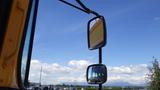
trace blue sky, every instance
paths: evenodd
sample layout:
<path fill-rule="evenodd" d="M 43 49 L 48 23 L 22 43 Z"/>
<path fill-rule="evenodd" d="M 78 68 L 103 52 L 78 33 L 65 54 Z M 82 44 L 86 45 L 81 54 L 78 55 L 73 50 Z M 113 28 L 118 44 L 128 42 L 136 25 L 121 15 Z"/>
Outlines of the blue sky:
<path fill-rule="evenodd" d="M 160 58 L 160 41 L 159 43 L 160 35 L 160 1 L 158 0 L 80 0 L 87 6 L 91 9 L 96 11 L 105 17 L 106 21 L 107 29 L 107 44 L 105 48 L 103 48 L 103 63 L 109 66 L 123 66 L 142 64 L 150 64 L 153 56 Z M 34 42 L 32 58 L 40 61 L 44 63 L 57 63 L 62 65 L 66 65 L 70 60 L 88 60 L 95 63 L 98 62 L 98 50 L 89 51 L 87 45 L 87 24 L 88 20 L 94 17 L 94 15 L 89 15 L 73 8 L 62 3 L 57 0 L 40 0 L 37 20 L 36 31 Z M 76 4 L 74 0 L 66 0 L 72 3 Z"/>

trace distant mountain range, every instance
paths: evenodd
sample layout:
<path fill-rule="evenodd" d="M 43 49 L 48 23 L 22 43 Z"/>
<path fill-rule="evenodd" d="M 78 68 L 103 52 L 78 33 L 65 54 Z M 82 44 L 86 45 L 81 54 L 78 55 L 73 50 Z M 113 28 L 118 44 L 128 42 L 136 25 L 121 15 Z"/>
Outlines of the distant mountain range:
<path fill-rule="evenodd" d="M 116 81 L 118 82 L 110 82 L 103 84 L 106 86 L 119 86 L 123 87 L 128 86 L 146 86 L 146 84 L 141 83 L 143 84 L 134 84 L 126 82 L 120 82 Z"/>
<path fill-rule="evenodd" d="M 126 82 L 120 82 L 116 81 L 118 82 L 108 82 L 102 85 L 107 86 L 118 86 L 122 87 L 129 86 L 146 86 L 146 84 L 133 84 Z M 68 82 L 63 84 L 70 85 L 81 85 L 85 86 L 90 85 L 86 83 L 88 82 Z"/>

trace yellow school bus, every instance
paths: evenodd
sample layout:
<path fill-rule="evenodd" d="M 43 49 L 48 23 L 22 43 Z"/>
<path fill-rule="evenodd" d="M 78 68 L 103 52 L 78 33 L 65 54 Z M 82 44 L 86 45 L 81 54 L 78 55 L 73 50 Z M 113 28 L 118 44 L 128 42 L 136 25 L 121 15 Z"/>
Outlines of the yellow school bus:
<path fill-rule="evenodd" d="M 35 28 L 36 17 L 38 5 L 38 0 L 0 0 L 0 90 L 21 90 L 26 88 L 28 84 L 28 78 L 30 61 L 32 48 L 33 39 Z"/>

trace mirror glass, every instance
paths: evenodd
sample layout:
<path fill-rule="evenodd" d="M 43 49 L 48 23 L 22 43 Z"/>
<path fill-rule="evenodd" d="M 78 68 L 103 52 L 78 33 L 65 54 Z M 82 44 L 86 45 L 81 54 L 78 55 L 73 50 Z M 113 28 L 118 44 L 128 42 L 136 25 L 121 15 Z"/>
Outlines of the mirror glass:
<path fill-rule="evenodd" d="M 106 43 L 106 30 L 105 21 L 104 17 L 100 16 L 98 17 L 96 17 L 92 19 L 88 22 L 88 46 L 90 50 L 96 49 L 99 48 L 104 47 Z"/>
<path fill-rule="evenodd" d="M 106 82 L 107 78 L 107 69 L 105 65 L 101 64 L 93 64 L 95 65 L 90 65 L 87 69 L 87 82 L 90 84 L 102 84 Z"/>

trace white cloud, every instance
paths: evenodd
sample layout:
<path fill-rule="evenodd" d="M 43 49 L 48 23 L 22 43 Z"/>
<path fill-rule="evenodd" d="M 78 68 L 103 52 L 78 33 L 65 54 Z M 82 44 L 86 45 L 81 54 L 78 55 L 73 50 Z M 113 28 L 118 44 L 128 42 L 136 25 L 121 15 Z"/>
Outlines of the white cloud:
<path fill-rule="evenodd" d="M 58 63 L 46 64 L 48 63 L 43 63 L 38 60 L 31 60 L 31 67 L 30 71 L 29 80 L 35 82 L 39 82 L 40 74 L 41 66 L 42 68 L 42 83 L 46 84 L 50 84 L 50 83 L 54 84 L 66 82 L 85 82 L 85 75 L 86 69 L 89 64 L 90 64 L 92 63 L 86 60 L 70 60 L 65 66 L 63 65 L 59 65 Z"/>
<path fill-rule="evenodd" d="M 86 73 L 86 69 L 88 65 L 92 64 L 93 63 L 88 60 L 71 60 L 65 65 L 61 65 L 57 63 L 47 64 L 49 63 L 43 63 L 38 60 L 32 60 L 31 62 L 31 66 L 29 80 L 35 82 L 39 82 L 40 72 L 41 66 L 43 67 L 42 74 L 42 84 L 57 84 L 65 82 L 86 82 L 86 78 L 85 77 Z M 127 82 L 133 84 L 144 84 L 146 81 L 146 75 L 148 72 L 147 65 L 145 64 L 141 64 L 137 65 L 121 66 L 114 67 L 112 66 L 108 66 L 108 82 Z"/>
<path fill-rule="evenodd" d="M 132 65 L 126 66 L 112 67 L 108 67 L 108 69 L 110 73 L 121 74 L 133 74 L 141 72 L 145 72 L 148 71 L 147 67 L 149 67 L 145 64 L 140 64 L 138 65 Z"/>
<path fill-rule="evenodd" d="M 71 60 L 70 62 L 69 60 L 69 65 L 75 69 L 81 70 L 86 69 L 89 64 L 91 64 L 91 62 L 84 60 L 77 60 L 79 61 L 75 60 Z"/>
<path fill-rule="evenodd" d="M 140 84 L 144 84 L 146 82 L 146 78 L 148 71 L 148 67 L 147 69 L 148 65 L 146 64 L 141 64 L 137 65 L 133 65 L 125 66 L 113 67 L 109 67 L 108 70 L 108 82 L 117 82 L 121 81 L 130 83 L 131 84 L 138 84 L 136 85 Z"/>

